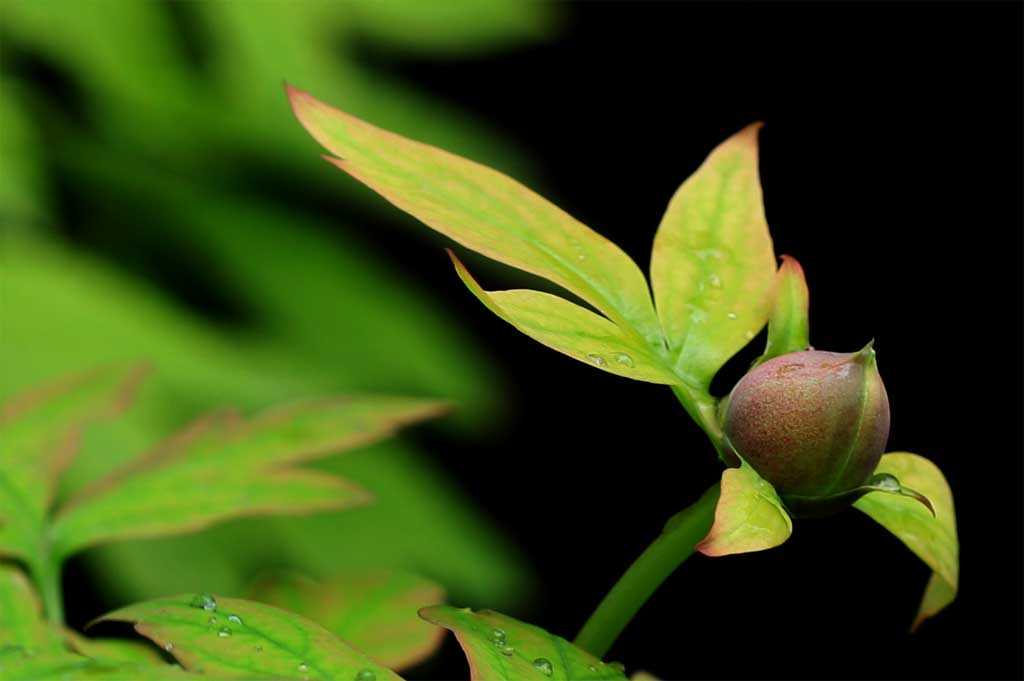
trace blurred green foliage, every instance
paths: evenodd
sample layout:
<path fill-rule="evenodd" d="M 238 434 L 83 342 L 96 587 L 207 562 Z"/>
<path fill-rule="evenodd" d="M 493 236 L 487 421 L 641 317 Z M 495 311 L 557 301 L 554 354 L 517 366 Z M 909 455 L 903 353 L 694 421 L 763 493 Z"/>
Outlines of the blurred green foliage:
<path fill-rule="evenodd" d="M 129 418 L 93 430 L 69 478 L 71 488 L 82 485 L 205 410 L 228 403 L 249 410 L 303 395 L 345 392 L 385 392 L 452 399 L 460 410 L 448 427 L 466 430 L 497 412 L 499 377 L 428 292 L 378 259 L 358 235 L 360 224 L 324 219 L 286 199 L 310 195 L 336 215 L 366 214 L 384 223 L 395 215 L 316 160 L 313 144 L 293 119 L 281 87 L 285 77 L 381 125 L 509 170 L 523 165 L 512 149 L 471 117 L 371 67 L 365 53 L 453 59 L 545 37 L 555 28 L 551 6 L 516 0 L 461 0 L 435 4 L 413 0 L 174 2 L 115 0 L 4 0 L 0 6 L 0 226 L 3 238 L 0 265 L 0 397 L 58 375 L 114 360 L 149 358 L 157 370 Z M 462 601 L 498 606 L 511 603 L 527 584 L 519 556 L 470 506 L 420 450 L 400 439 L 342 456 L 323 464 L 373 491 L 379 502 L 361 510 L 293 519 L 236 521 L 193 537 L 128 543 L 88 553 L 95 577 L 113 600 L 137 600 L 188 589 L 238 593 L 261 565 L 284 564 L 324 576 L 342 567 L 403 567 L 436 578 Z M 243 321 L 198 314 L 179 299 L 184 288 L 240 312 Z M 265 191 L 267 179 L 285 185 L 282 191 Z"/>

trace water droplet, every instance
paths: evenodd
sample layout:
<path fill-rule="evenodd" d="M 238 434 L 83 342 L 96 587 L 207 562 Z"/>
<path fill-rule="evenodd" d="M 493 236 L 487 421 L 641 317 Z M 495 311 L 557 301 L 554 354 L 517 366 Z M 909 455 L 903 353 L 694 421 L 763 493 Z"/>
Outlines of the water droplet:
<path fill-rule="evenodd" d="M 628 367 L 634 367 L 634 362 L 631 356 L 625 353 L 615 353 L 613 356 L 616 363 L 623 366 Z"/>
<path fill-rule="evenodd" d="M 732 319 L 737 319 L 738 315 L 734 312 L 730 312 L 728 313 L 727 314 L 727 318 Z"/>
<path fill-rule="evenodd" d="M 369 669 L 364 669 L 359 671 L 354 678 L 354 681 L 376 681 L 376 673 Z"/>
<path fill-rule="evenodd" d="M 592 353 L 587 355 L 587 359 L 596 366 L 601 367 L 605 366 L 607 362 L 601 355 Z"/>
<path fill-rule="evenodd" d="M 901 490 L 901 486 L 898 480 L 890 474 L 879 474 L 873 481 L 875 487 L 881 490 L 891 492 L 898 492 Z"/>
<path fill-rule="evenodd" d="M 715 288 L 719 288 L 723 285 L 720 278 L 717 274 L 713 274 L 708 277 L 708 281 L 711 286 Z"/>
<path fill-rule="evenodd" d="M 232 614 L 227 616 L 227 620 L 232 623 L 241 625 L 243 623 L 240 617 L 237 615 Z"/>
<path fill-rule="evenodd" d="M 501 646 L 499 650 L 503 655 L 507 656 L 511 656 L 514 652 L 514 647 L 505 645 L 507 646 Z"/>
<path fill-rule="evenodd" d="M 625 665 L 620 662 L 608 662 L 608 667 L 619 673 L 625 673 Z"/>
<path fill-rule="evenodd" d="M 190 606 L 212 612 L 217 610 L 217 603 L 214 597 L 209 594 L 198 594 L 190 602 Z"/>
<path fill-rule="evenodd" d="M 535 668 L 546 676 L 551 676 L 553 672 L 553 664 L 547 659 L 542 657 L 540 658 L 536 658 L 532 663 Z"/>
<path fill-rule="evenodd" d="M 303 672 L 303 673 L 308 672 L 310 668 L 308 664 L 304 662 L 300 662 L 298 665 L 298 671 Z"/>
<path fill-rule="evenodd" d="M 218 620 L 215 616 L 212 616 L 208 618 L 208 623 L 212 625 L 216 624 Z"/>
<path fill-rule="evenodd" d="M 505 645 L 506 639 L 506 634 L 504 630 L 499 628 L 492 629 L 490 638 L 493 643 L 498 646 L 502 646 Z"/>
<path fill-rule="evenodd" d="M 598 671 L 598 667 L 595 665 L 592 664 L 588 666 L 589 671 L 593 672 L 597 672 Z"/>
<path fill-rule="evenodd" d="M 230 637 L 232 634 L 232 630 L 227 627 L 221 627 L 218 631 L 218 637 Z"/>
<path fill-rule="evenodd" d="M 170 642 L 167 642 L 163 647 L 165 651 L 169 652 L 173 650 L 174 648 L 174 644 Z"/>
<path fill-rule="evenodd" d="M 753 339 L 755 335 L 753 331 L 749 330 L 745 332 L 745 336 L 747 340 Z"/>

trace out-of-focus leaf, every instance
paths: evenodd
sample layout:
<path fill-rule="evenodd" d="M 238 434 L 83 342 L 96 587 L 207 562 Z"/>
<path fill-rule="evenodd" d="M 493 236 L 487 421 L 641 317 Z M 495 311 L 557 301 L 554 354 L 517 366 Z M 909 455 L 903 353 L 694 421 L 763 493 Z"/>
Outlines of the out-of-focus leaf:
<path fill-rule="evenodd" d="M 716 509 L 714 522 L 707 536 L 696 548 L 700 552 L 713 557 L 770 549 L 784 543 L 792 533 L 792 521 L 773 487 L 766 481 L 746 462 L 741 462 L 741 467 L 725 469 L 721 482 L 721 491 Z"/>
<path fill-rule="evenodd" d="M 164 666 L 164 660 L 158 651 L 152 645 L 136 640 L 105 638 L 92 638 L 84 636 L 72 630 L 65 630 L 65 637 L 71 649 L 84 656 L 108 663 L 124 663 L 138 665 Z"/>
<path fill-rule="evenodd" d="M 758 169 L 757 132 L 761 125 L 754 123 L 719 145 L 673 196 L 656 235 L 651 264 L 652 287 L 659 316 L 674 364 L 678 370 L 706 389 L 719 368 L 762 329 L 768 317 L 775 263 L 773 249 L 763 208 Z"/>
<path fill-rule="evenodd" d="M 246 423 L 233 413 L 223 413 L 201 420 L 149 454 L 74 498 L 58 514 L 49 533 L 55 552 L 62 558 L 93 544 L 120 538 L 155 536 L 193 531 L 223 519 L 246 515 L 302 513 L 347 507 L 369 501 L 369 494 L 346 481 L 320 473 L 294 468 L 295 464 L 313 460 L 385 437 L 400 427 L 439 414 L 440 404 L 423 400 L 357 397 L 344 400 L 312 401 L 270 411 Z"/>
<path fill-rule="evenodd" d="M 44 378 L 123 359 L 126 347 L 136 356 L 148 358 L 155 369 L 137 406 L 121 419 L 89 428 L 80 456 L 66 476 L 65 496 L 104 476 L 199 412 L 231 403 L 249 412 L 286 399 L 361 388 L 358 381 L 341 373 L 294 360 L 292 354 L 254 346 L 250 338 L 227 336 L 183 313 L 156 292 L 83 256 L 13 237 L 4 241 L 4 332 L 0 334 L 0 355 L 19 358 L 0 371 L 0 392 L 10 394 Z M 344 568 L 403 568 L 431 575 L 467 602 L 512 604 L 523 592 L 529 576 L 523 560 L 493 527 L 479 519 L 460 491 L 410 445 L 390 440 L 315 465 L 373 491 L 375 504 L 341 513 L 326 513 L 277 521 L 272 518 L 232 522 L 195 536 L 120 543 L 85 554 L 103 591 L 122 601 L 202 588 L 239 592 L 267 562 L 325 576 Z M 74 329 L 74 342 L 67 342 L 68 329 Z"/>
<path fill-rule="evenodd" d="M 660 332 L 644 277 L 634 262 L 617 246 L 511 178 L 488 167 L 376 127 L 320 101 L 305 92 L 288 85 L 288 94 L 298 120 L 319 143 L 338 157 L 327 160 L 384 196 L 388 201 L 461 244 L 501 262 L 551 280 L 584 299 L 628 332 L 638 333 L 640 342 L 660 342 Z"/>
<path fill-rule="evenodd" d="M 562 638 L 551 634 L 537 627 L 491 611 L 476 612 L 445 606 L 423 608 L 420 613 L 424 619 L 454 632 L 468 659 L 472 681 L 517 681 L 548 678 L 558 681 L 589 680 L 625 681 L 626 677 L 617 665 L 607 664 Z"/>
<path fill-rule="evenodd" d="M 444 599 L 444 588 L 425 579 L 397 571 L 355 572 L 348 571 L 320 582 L 296 575 L 269 576 L 258 581 L 250 592 L 250 599 L 270 604 L 311 619 L 389 668 L 399 670 L 414 666 L 429 657 L 441 643 L 443 631 L 426 623 L 416 615 L 425 604 L 441 603 Z"/>
<path fill-rule="evenodd" d="M 576 359 L 618 375 L 634 379 L 666 384 L 678 383 L 679 379 L 663 363 L 663 359 L 647 345 L 606 318 L 557 296 L 532 290 L 484 291 L 454 254 L 449 251 L 459 276 L 475 296 L 490 310 L 525 334 L 545 345 Z"/>
<path fill-rule="evenodd" d="M 207 595 L 186 594 L 132 605 L 105 615 L 96 621 L 124 621 L 133 623 L 138 632 L 164 648 L 188 670 L 213 675 L 253 675 L 260 674 L 328 681 L 356 679 L 359 674 L 377 681 L 399 680 L 394 673 L 345 643 L 314 622 L 271 606 L 244 600 Z"/>
<path fill-rule="evenodd" d="M 0 184 L 0 224 L 7 228 L 27 228 L 38 222 L 47 214 L 46 199 L 46 180 L 42 165 L 43 158 L 42 145 L 38 131 L 31 120 L 24 104 L 25 93 L 23 84 L 14 78 L 5 76 L 0 81 L 0 125 L 2 129 L 0 136 L 0 158 L 3 162 L 3 180 Z"/>
<path fill-rule="evenodd" d="M 60 636 L 41 616 L 41 605 L 29 581 L 22 571 L 11 564 L 0 563 L 0 652 L 9 649 L 17 649 L 32 654 L 63 651 L 64 647 Z"/>
<path fill-rule="evenodd" d="M 42 558 L 47 515 L 59 477 L 75 456 L 83 429 L 92 422 L 117 415 L 129 404 L 144 373 L 140 368 L 119 366 L 96 370 L 42 387 L 10 399 L 0 407 L 0 504 L 0 555 L 14 555 L 34 565 Z"/>
<path fill-rule="evenodd" d="M 897 452 L 883 455 L 876 472 L 893 475 L 903 484 L 924 495 L 932 503 L 934 517 L 927 507 L 914 498 L 892 494 L 869 493 L 853 504 L 895 535 L 933 570 L 919 610 L 912 625 L 915 630 L 924 620 L 938 613 L 954 600 L 957 592 L 959 576 L 959 549 L 952 493 L 941 471 L 929 460 L 913 453 Z"/>
<path fill-rule="evenodd" d="M 802 268 L 797 260 L 787 255 L 783 255 L 781 265 L 776 275 L 771 309 L 768 325 L 768 339 L 765 351 L 755 362 L 754 366 L 780 355 L 806 350 L 810 347 L 808 314 L 809 302 L 809 293 Z"/>

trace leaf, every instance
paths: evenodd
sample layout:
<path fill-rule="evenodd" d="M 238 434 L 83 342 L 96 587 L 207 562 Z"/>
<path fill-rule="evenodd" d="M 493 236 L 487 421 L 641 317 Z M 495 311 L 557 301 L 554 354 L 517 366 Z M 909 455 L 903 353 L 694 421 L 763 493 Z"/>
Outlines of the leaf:
<path fill-rule="evenodd" d="M 64 647 L 60 636 L 41 618 L 41 606 L 35 592 L 24 573 L 12 564 L 0 563 L 0 652 L 11 647 L 33 654 L 46 652 L 63 651 Z"/>
<path fill-rule="evenodd" d="M 785 542 L 792 532 L 792 521 L 771 484 L 761 478 L 749 464 L 742 462 L 740 467 L 725 469 L 721 482 L 721 492 L 716 509 L 714 522 L 707 536 L 696 548 L 700 552 L 713 557 L 764 550 L 773 548 Z"/>
<path fill-rule="evenodd" d="M 422 609 L 419 613 L 424 619 L 454 632 L 468 659 L 472 681 L 520 681 L 527 679 L 566 681 L 580 680 L 597 681 L 625 681 L 626 677 L 617 665 L 605 663 L 562 638 L 538 628 L 492 611 L 473 611 L 446 606 L 435 606 Z"/>
<path fill-rule="evenodd" d="M 486 291 L 482 289 L 458 258 L 449 250 L 458 275 L 474 295 L 490 310 L 528 336 L 564 354 L 612 373 L 634 379 L 666 384 L 677 384 L 680 379 L 664 366 L 662 358 L 634 336 L 624 332 L 615 323 L 582 307 L 557 296 L 532 290 Z"/>
<path fill-rule="evenodd" d="M 367 397 L 344 400 L 309 401 L 269 411 L 247 422 L 231 413 L 222 413 L 203 419 L 138 461 L 134 462 L 73 498 L 56 517 L 50 535 L 56 554 L 65 557 L 88 546 L 114 539 L 155 536 L 196 530 L 218 521 L 243 515 L 306 512 L 357 505 L 370 499 L 364 491 L 343 480 L 315 471 L 297 469 L 292 466 L 377 440 L 393 433 L 396 428 L 439 414 L 442 405 L 424 400 Z"/>
<path fill-rule="evenodd" d="M 324 581 L 318 581 L 294 575 L 269 577 L 259 580 L 250 592 L 250 599 L 273 605 L 313 620 L 343 640 L 365 652 L 383 665 L 396 670 L 412 667 L 428 658 L 439 646 L 443 637 L 443 631 L 422 621 L 416 613 L 425 603 L 442 603 L 445 595 L 443 587 L 419 577 L 395 571 L 357 572 L 347 571 Z"/>
<path fill-rule="evenodd" d="M 775 266 L 773 248 L 764 214 L 758 170 L 757 134 L 761 124 L 750 125 L 713 150 L 699 169 L 683 183 L 671 200 L 657 232 L 651 262 L 651 282 L 659 318 L 676 369 L 706 389 L 719 368 L 763 327 L 768 317 Z"/>
<path fill-rule="evenodd" d="M 400 680 L 394 673 L 349 646 L 314 622 L 268 605 L 218 596 L 185 594 L 131 605 L 103 616 L 95 621 L 124 621 L 133 623 L 137 631 L 169 652 L 186 669 L 204 674 L 231 676 L 262 674 L 316 680 L 348 680 L 365 671 L 372 673 L 377 681 Z"/>
<path fill-rule="evenodd" d="M 124 663 L 144 666 L 149 665 L 164 666 L 164 660 L 154 647 L 146 643 L 136 640 L 108 638 L 89 638 L 69 629 L 64 632 L 67 641 L 71 649 L 84 656 L 111 664 Z"/>
<path fill-rule="evenodd" d="M 546 278 L 581 297 L 625 330 L 636 330 L 641 342 L 660 343 L 661 334 L 644 277 L 634 262 L 617 246 L 567 214 L 558 207 L 498 171 L 431 146 L 385 131 L 332 107 L 289 85 L 287 89 L 296 118 L 319 143 L 338 157 L 326 159 L 379 193 L 394 205 L 465 246 L 501 262 Z"/>
<path fill-rule="evenodd" d="M 885 454 L 876 470 L 876 474 L 890 474 L 929 499 L 934 510 L 934 517 L 927 507 L 914 498 L 891 494 L 870 493 L 855 502 L 854 506 L 868 515 L 896 536 L 934 571 L 911 629 L 917 628 L 924 620 L 938 613 L 954 600 L 957 592 L 959 576 L 959 549 L 952 492 L 942 473 L 934 463 L 916 454 L 898 452 Z"/>
<path fill-rule="evenodd" d="M 82 431 L 90 423 L 117 415 L 129 404 L 145 371 L 137 367 L 116 366 L 93 371 L 59 381 L 10 399 L 0 410 L 0 487 L 0 555 L 14 555 L 33 564 L 45 550 L 40 546 L 47 513 L 54 495 L 57 480 L 76 454 Z"/>
<path fill-rule="evenodd" d="M 809 293 L 802 268 L 797 260 L 787 255 L 782 255 L 782 263 L 776 276 L 771 311 L 768 323 L 768 339 L 765 351 L 756 361 L 754 366 L 780 355 L 806 350 L 810 347 L 808 314 L 809 302 Z"/>

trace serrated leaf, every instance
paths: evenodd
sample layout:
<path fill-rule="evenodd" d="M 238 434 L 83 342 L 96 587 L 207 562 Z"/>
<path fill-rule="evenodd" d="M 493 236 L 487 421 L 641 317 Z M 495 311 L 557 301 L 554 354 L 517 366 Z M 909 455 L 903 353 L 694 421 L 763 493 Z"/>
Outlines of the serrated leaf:
<path fill-rule="evenodd" d="M 806 350 L 810 347 L 808 314 L 809 306 L 809 292 L 802 268 L 797 260 L 787 255 L 782 255 L 782 263 L 776 275 L 770 315 L 768 322 L 768 337 L 765 352 L 755 361 L 754 366 L 780 355 Z"/>
<path fill-rule="evenodd" d="M 933 570 L 920 607 L 911 628 L 916 629 L 924 620 L 938 613 L 955 599 L 959 580 L 959 548 L 952 492 L 942 473 L 934 463 L 918 455 L 904 452 L 884 454 L 875 473 L 889 474 L 929 499 L 935 516 L 918 499 L 894 494 L 870 493 L 855 502 L 854 506 L 868 515 L 896 536 Z"/>
<path fill-rule="evenodd" d="M 340 158 L 326 159 L 382 195 L 388 201 L 465 246 L 501 262 L 545 278 L 578 295 L 625 330 L 637 333 L 642 342 L 660 342 L 661 334 L 644 277 L 635 263 L 617 246 L 516 181 L 495 170 L 434 147 L 385 131 L 324 103 L 304 92 L 288 85 L 288 94 L 297 119 L 320 144 Z"/>
<path fill-rule="evenodd" d="M 547 346 L 585 363 L 624 377 L 671 385 L 681 380 L 665 366 L 662 358 L 647 345 L 609 320 L 567 300 L 547 293 L 529 290 L 486 291 L 478 284 L 458 258 L 449 251 L 459 277 L 476 297 L 490 310 L 525 334 Z"/>
<path fill-rule="evenodd" d="M 740 467 L 726 469 L 722 475 L 720 496 L 716 508 L 714 521 L 707 537 L 695 548 L 706 555 L 715 557 L 770 549 L 784 543 L 792 532 L 792 521 L 772 485 L 759 476 L 749 464 L 742 461 Z"/>
<path fill-rule="evenodd" d="M 454 632 L 468 659 L 472 681 L 520 681 L 527 679 L 562 681 L 625 681 L 626 677 L 617 665 L 607 664 L 564 639 L 536 627 L 492 611 L 475 612 L 448 606 L 437 606 L 421 609 L 420 614 L 424 619 Z"/>
<path fill-rule="evenodd" d="M 0 563 L 0 650 L 9 647 L 32 653 L 64 651 L 63 642 L 59 634 L 41 618 L 41 606 L 36 594 L 24 573 L 12 564 Z"/>
<path fill-rule="evenodd" d="M 772 243 L 764 213 L 758 169 L 757 133 L 760 123 L 745 128 L 718 146 L 692 176 L 684 182 L 671 200 L 656 234 L 651 264 L 651 282 L 658 313 L 675 367 L 706 389 L 719 368 L 763 327 L 768 316 L 775 265 Z"/>
<path fill-rule="evenodd" d="M 132 605 L 105 615 L 96 621 L 123 621 L 133 623 L 137 631 L 169 652 L 186 669 L 204 674 L 231 676 L 262 674 L 313 681 L 350 680 L 364 670 L 374 674 L 376 681 L 401 681 L 394 673 L 343 642 L 318 624 L 304 618 L 268 605 L 218 596 L 186 594 Z"/>
<path fill-rule="evenodd" d="M 420 577 L 395 571 L 355 572 L 349 571 L 321 581 L 294 575 L 268 576 L 258 581 L 248 594 L 252 600 L 266 603 L 309 618 L 387 667 L 398 670 L 414 666 L 429 657 L 441 643 L 443 631 L 420 620 L 416 613 L 424 604 L 442 603 L 446 594 L 441 586 Z"/>
<path fill-rule="evenodd" d="M 139 368 L 118 366 L 99 369 L 49 384 L 10 399 L 0 410 L 0 492 L 0 555 L 12 555 L 34 563 L 43 552 L 40 543 L 48 511 L 61 473 L 71 462 L 77 450 L 82 431 L 90 423 L 116 415 L 128 405 L 145 371 Z"/>
<path fill-rule="evenodd" d="M 368 443 L 393 433 L 397 427 L 437 415 L 443 408 L 437 403 L 424 400 L 361 397 L 344 400 L 310 401 L 272 410 L 247 422 L 233 413 L 222 413 L 203 419 L 139 460 L 132 463 L 74 497 L 56 516 L 50 534 L 55 553 L 61 557 L 103 541 L 179 533 L 198 529 L 224 519 L 248 515 L 308 512 L 356 505 L 370 500 L 366 492 L 340 478 L 292 466 Z"/>

